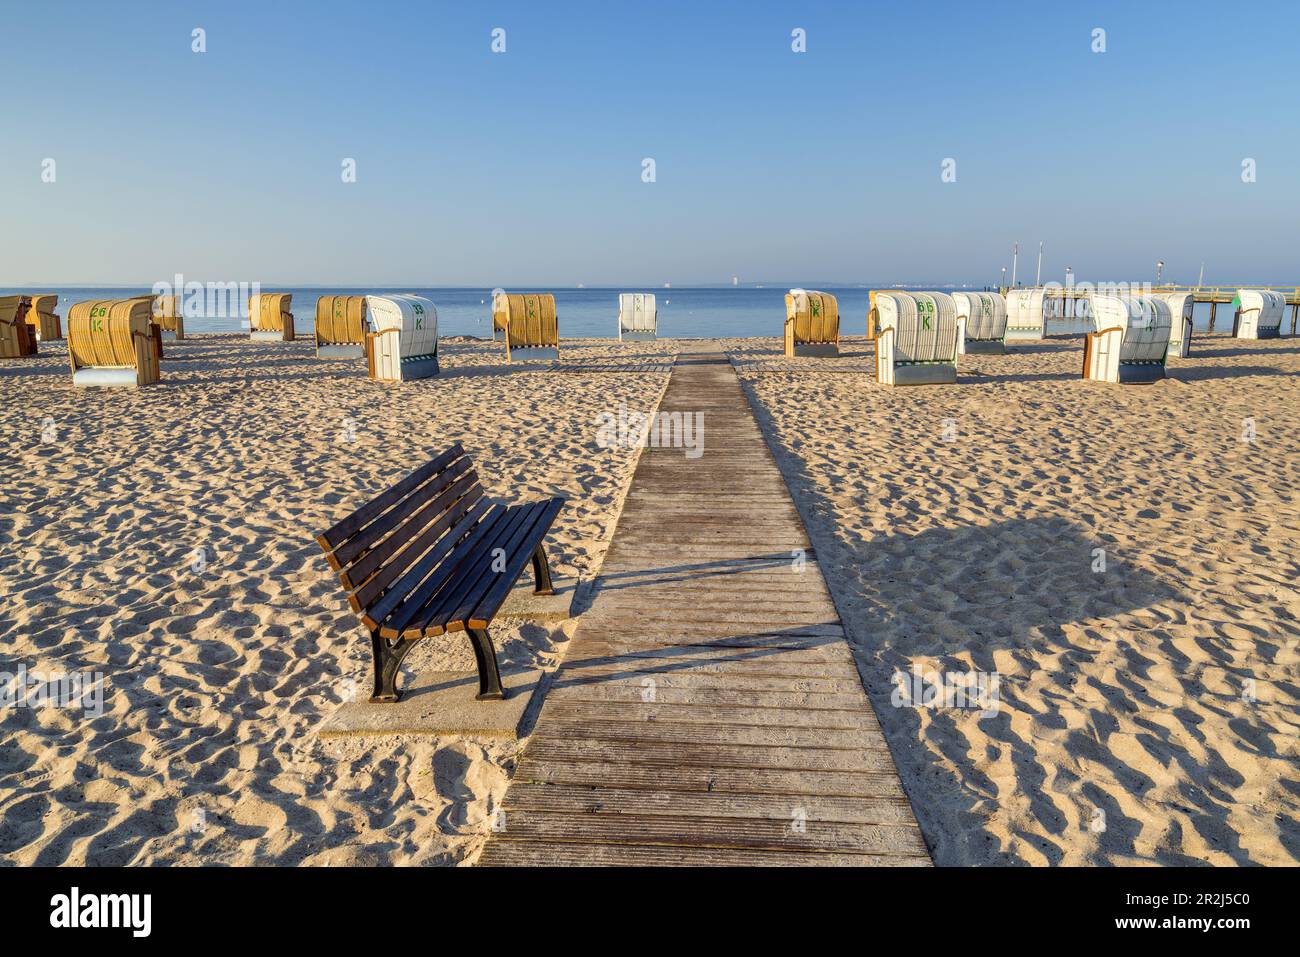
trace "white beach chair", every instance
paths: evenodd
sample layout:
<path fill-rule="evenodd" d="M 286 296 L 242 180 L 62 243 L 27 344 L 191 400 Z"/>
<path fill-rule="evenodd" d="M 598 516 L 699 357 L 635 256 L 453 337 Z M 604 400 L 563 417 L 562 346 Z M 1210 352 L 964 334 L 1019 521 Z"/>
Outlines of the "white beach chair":
<path fill-rule="evenodd" d="M 1043 340 L 1045 331 L 1044 289 L 1040 287 L 1011 289 L 1007 293 L 1005 299 L 1007 316 L 1004 342 L 1008 343 Z"/>
<path fill-rule="evenodd" d="M 1089 380 L 1116 383 L 1149 383 L 1165 378 L 1165 363 L 1169 345 L 1172 322 L 1169 304 L 1161 297 L 1093 295 L 1089 297 L 1096 330 L 1086 336 L 1082 377 Z"/>
<path fill-rule="evenodd" d="M 657 308 L 655 295 L 647 293 L 620 293 L 619 298 L 618 326 L 620 341 L 654 341 L 657 335 Z"/>
<path fill-rule="evenodd" d="M 1261 339 L 1278 338 L 1285 308 L 1285 295 L 1273 290 L 1238 289 L 1239 308 L 1234 319 L 1234 337 L 1244 339 Z"/>
<path fill-rule="evenodd" d="M 1195 300 L 1193 294 L 1185 292 L 1155 294 L 1157 298 L 1163 299 L 1169 306 L 1171 317 L 1171 331 L 1167 359 L 1173 357 L 1186 358 L 1189 354 L 1193 328 L 1193 315 Z"/>
<path fill-rule="evenodd" d="M 959 331 L 958 354 L 1000 354 L 1006 351 L 1005 343 L 1008 321 L 1006 300 L 1001 294 L 988 292 L 955 292 L 952 296 L 956 309 Z"/>
<path fill-rule="evenodd" d="M 430 377 L 439 373 L 437 315 L 433 301 L 411 294 L 384 296 L 366 296 L 366 312 L 369 329 L 366 338 L 366 352 L 369 378 L 390 381 L 406 381 Z"/>
<path fill-rule="evenodd" d="M 890 290 L 872 293 L 875 334 L 877 381 L 885 385 L 947 384 L 956 382 L 956 362 L 959 331 L 955 304 L 951 296 L 936 292 L 908 293 Z"/>

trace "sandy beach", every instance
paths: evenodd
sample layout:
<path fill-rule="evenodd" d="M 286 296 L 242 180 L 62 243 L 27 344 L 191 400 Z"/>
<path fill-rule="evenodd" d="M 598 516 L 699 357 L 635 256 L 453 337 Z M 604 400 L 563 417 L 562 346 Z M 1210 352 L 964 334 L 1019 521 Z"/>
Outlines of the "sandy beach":
<path fill-rule="evenodd" d="M 4 658 L 44 672 L 99 671 L 105 676 L 104 714 L 96 718 L 68 709 L 4 708 L 0 721 L 0 858 L 14 864 L 452 864 L 474 854 L 507 781 L 518 745 L 468 739 L 322 744 L 317 727 L 350 694 L 369 695 L 370 653 L 365 635 L 313 536 L 456 440 L 473 456 L 489 495 L 518 500 L 558 494 L 569 499 L 546 542 L 556 576 L 590 578 L 604 554 L 634 465 L 636 450 L 598 446 L 594 419 L 605 409 L 652 410 L 667 380 L 666 372 L 504 371 L 499 344 L 443 340 L 443 375 L 402 386 L 367 381 L 363 362 L 318 362 L 311 341 L 254 344 L 239 335 L 202 335 L 166 345 L 161 384 L 138 390 L 73 390 L 64 342 L 43 343 L 39 358 L 0 365 L 5 394 L 0 471 L 5 503 L 0 521 L 0 645 Z M 555 664 L 571 629 L 500 620 L 493 631 L 502 665 Z M 576 369 L 671 355 L 673 344 L 565 341 L 563 363 Z M 422 642 L 407 658 L 407 674 L 433 667 L 473 671 L 468 641 L 460 637 Z"/>
<path fill-rule="evenodd" d="M 849 339 L 841 360 L 785 360 L 775 340 L 728 343 L 813 540 L 864 679 L 936 864 L 1295 864 L 1300 854 L 1300 670 L 1297 656 L 1300 610 L 1300 438 L 1292 418 L 1300 403 L 1300 347 L 1294 339 L 1244 342 L 1221 336 L 1196 338 L 1190 358 L 1171 361 L 1169 380 L 1142 388 L 1081 382 L 1079 339 L 1050 339 L 1001 356 L 962 356 L 957 386 L 892 390 L 873 387 L 846 367 L 870 367 L 866 341 Z M 996 673 L 1000 678 L 999 709 L 988 718 L 971 708 L 895 707 L 895 674 L 931 673 Z"/>
<path fill-rule="evenodd" d="M 1295 340 L 1248 342 L 1206 336 L 1155 386 L 1123 388 L 1079 381 L 1080 340 L 1053 339 L 1000 356 L 963 356 L 957 386 L 889 390 L 869 382 L 870 348 L 862 338 L 846 339 L 841 359 L 783 359 L 775 338 L 724 341 L 809 532 L 921 830 L 936 864 L 1294 864 L 1300 853 L 1300 774 L 1297 770 L 1300 489 L 1300 349 Z M 367 381 L 361 362 L 318 362 L 309 340 L 272 345 L 214 333 L 167 345 L 162 384 L 140 390 L 73 390 L 64 343 L 43 343 L 40 358 L 0 367 L 8 402 L 3 419 L 0 649 L 32 670 L 103 672 L 104 713 L 7 707 L 0 715 L 0 859 L 13 864 L 473 864 L 524 743 L 461 738 L 321 743 L 316 729 L 349 695 L 369 693 L 369 647 L 312 536 L 453 441 L 464 442 L 493 496 L 520 499 L 557 494 L 570 499 L 547 542 L 557 576 L 588 580 L 600 570 L 636 463 L 636 449 L 599 447 L 595 419 L 604 410 L 654 410 L 669 374 L 628 365 L 674 355 L 675 342 L 564 341 L 562 371 L 503 371 L 498 346 L 466 339 L 443 340 L 444 375 L 403 387 Z M 996 674 L 997 709 L 897 706 L 896 674 Z M 557 666 L 582 618 L 552 627 L 502 620 L 493 627 L 503 665 Z M 403 670 L 474 669 L 461 637 L 419 644 Z"/>

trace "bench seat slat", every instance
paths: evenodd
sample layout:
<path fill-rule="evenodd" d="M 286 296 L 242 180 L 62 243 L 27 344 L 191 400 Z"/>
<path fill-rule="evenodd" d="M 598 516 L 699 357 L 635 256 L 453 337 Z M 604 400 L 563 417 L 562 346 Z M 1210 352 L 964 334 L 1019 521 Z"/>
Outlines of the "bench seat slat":
<path fill-rule="evenodd" d="M 395 558 L 379 568 L 372 576 L 364 581 L 348 599 L 355 612 L 368 609 L 393 582 L 431 549 L 441 547 L 440 539 L 444 534 L 452 541 L 466 533 L 491 504 L 483 498 L 481 486 L 474 485 L 439 518 L 421 532 L 417 538 L 405 545 Z M 467 516 L 479 506 L 472 519 Z M 394 601 L 404 596 L 396 595 Z"/>
<path fill-rule="evenodd" d="M 484 522 L 496 520 L 492 517 L 498 512 L 504 511 L 504 507 L 491 503 L 485 498 L 480 498 L 463 518 L 456 522 L 454 527 L 442 535 L 429 551 L 399 577 L 384 593 L 381 597 L 369 604 L 362 604 L 363 620 L 370 629 L 375 629 L 396 610 L 407 605 L 413 595 L 453 550 L 454 546 L 466 535 L 474 535 Z"/>
<path fill-rule="evenodd" d="M 426 636 L 438 635 L 450 630 L 449 623 L 455 621 L 462 610 L 466 617 L 495 581 L 509 568 L 519 539 L 535 522 L 537 516 L 545 506 L 545 502 L 533 502 L 511 507 L 513 513 L 509 522 L 504 525 L 491 543 L 481 544 L 471 564 L 467 566 L 457 589 L 442 595 L 435 608 L 431 606 L 420 627 L 420 633 Z M 502 550 L 504 561 L 502 572 L 492 571 L 498 549 Z"/>
<path fill-rule="evenodd" d="M 422 534 L 431 523 L 435 523 L 464 498 L 472 500 L 482 494 L 481 486 L 477 485 L 477 477 L 471 469 L 467 474 L 460 475 L 455 482 L 436 496 L 426 501 L 400 526 L 339 572 L 345 588 L 355 589 L 386 563 L 396 564 L 399 571 L 410 565 L 421 553 L 401 551 L 405 545 Z M 442 528 L 451 527 L 449 521 Z"/>
<path fill-rule="evenodd" d="M 564 504 L 564 498 L 553 498 L 545 503 L 528 533 L 511 559 L 506 571 L 492 586 L 470 613 L 461 619 L 460 628 L 487 628 L 522 572 L 524 567 L 531 559 L 535 550 L 549 532 L 552 522 Z"/>
<path fill-rule="evenodd" d="M 454 607 L 490 565 L 493 558 L 493 550 L 506 541 L 532 506 L 526 504 L 507 507 L 506 512 L 491 533 L 462 549 L 461 560 L 452 581 L 423 605 L 418 614 L 409 620 L 402 630 L 404 636 L 410 638 L 441 634 L 444 629 L 430 624 L 442 609 Z"/>
<path fill-rule="evenodd" d="M 327 552 L 333 552 L 337 547 L 384 511 L 464 454 L 461 444 L 457 442 L 449 449 L 415 470 L 396 484 L 366 503 L 326 531 L 319 534 L 316 539 Z"/>
<path fill-rule="evenodd" d="M 467 556 L 472 553 L 478 542 L 493 534 L 499 523 L 508 516 L 509 508 L 494 502 L 487 512 L 461 540 L 464 530 L 454 528 L 455 540 L 451 533 L 443 537 L 429 555 L 420 561 L 421 574 L 415 578 L 408 573 L 391 591 L 405 594 L 397 605 L 382 616 L 372 613 L 370 617 L 378 623 L 383 637 L 398 638 L 411 622 L 422 613 L 422 609 L 448 585 L 454 586 Z"/>
<path fill-rule="evenodd" d="M 467 472 L 474 478 L 472 466 L 467 458 L 462 457 L 449 465 L 429 481 L 416 489 L 394 504 L 362 529 L 334 549 L 333 558 L 340 568 L 346 567 L 382 541 L 385 536 L 397 529 L 415 512 L 432 499 L 436 499 L 459 478 Z"/>

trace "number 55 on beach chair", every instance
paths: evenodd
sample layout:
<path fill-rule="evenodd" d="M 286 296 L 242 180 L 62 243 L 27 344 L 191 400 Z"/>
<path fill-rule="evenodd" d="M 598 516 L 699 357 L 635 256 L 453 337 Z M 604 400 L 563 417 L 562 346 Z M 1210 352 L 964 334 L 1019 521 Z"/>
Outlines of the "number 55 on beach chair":
<path fill-rule="evenodd" d="M 875 317 L 876 379 L 883 385 L 949 384 L 956 382 L 956 362 L 959 331 L 953 298 L 943 293 L 909 293 L 894 291 L 876 291 L 871 296 Z"/>
<path fill-rule="evenodd" d="M 158 382 L 160 378 L 158 329 L 153 323 L 153 297 L 141 297 L 123 300 L 97 300 L 74 304 L 68 312 L 69 357 L 75 386 L 143 386 Z"/>
<path fill-rule="evenodd" d="M 786 317 L 784 328 L 784 354 L 788 357 L 838 357 L 839 321 L 838 304 L 835 295 L 796 288 L 789 291 L 785 297 Z"/>
<path fill-rule="evenodd" d="M 335 359 L 349 359 L 362 358 L 365 354 L 365 338 L 367 330 L 365 305 L 366 296 L 320 296 L 317 302 L 315 328 L 315 335 L 318 358 Z"/>
<path fill-rule="evenodd" d="M 550 294 L 518 294 L 498 293 L 493 300 L 493 326 L 504 331 L 507 362 L 559 360 L 558 322 L 554 297 Z"/>

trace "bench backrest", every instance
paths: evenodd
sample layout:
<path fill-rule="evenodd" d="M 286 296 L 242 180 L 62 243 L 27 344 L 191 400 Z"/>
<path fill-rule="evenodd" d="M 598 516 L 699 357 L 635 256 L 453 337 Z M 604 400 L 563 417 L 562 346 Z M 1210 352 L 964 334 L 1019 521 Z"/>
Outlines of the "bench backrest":
<path fill-rule="evenodd" d="M 139 297 L 123 300 L 95 300 L 76 303 L 69 309 L 67 326 L 70 362 L 74 374 L 80 368 L 130 368 L 135 370 L 137 384 L 144 385 L 159 381 L 160 370 L 152 331 L 153 297 Z"/>
<path fill-rule="evenodd" d="M 486 499 L 471 460 L 457 443 L 316 537 L 347 591 L 349 604 L 373 630 L 397 611 L 415 584 L 425 580 L 429 595 L 437 591 L 439 575 L 446 582 L 455 570 L 454 563 L 447 560 L 453 549 L 495 507 Z M 395 627 L 405 627 L 405 622 L 398 622 Z"/>
<path fill-rule="evenodd" d="M 1008 322 L 1006 300 L 1001 294 L 990 292 L 954 292 L 952 296 L 959 321 L 965 321 L 965 338 L 975 340 L 1002 340 L 1005 336 Z"/>
<path fill-rule="evenodd" d="M 402 380 L 401 364 L 403 360 L 437 357 L 438 347 L 438 318 L 435 304 L 427 298 L 408 294 L 388 296 L 366 296 L 366 309 L 371 330 L 367 337 L 367 348 L 371 377 L 386 380 Z"/>
<path fill-rule="evenodd" d="M 793 325 L 793 343 L 812 344 L 839 343 L 839 318 L 837 298 L 829 293 L 792 288 L 785 296 L 787 314 L 786 322 Z"/>
<path fill-rule="evenodd" d="M 11 358 L 36 354 L 35 330 L 29 324 L 27 319 L 30 308 L 30 297 L 23 295 L 0 296 L 0 357 Z"/>
<path fill-rule="evenodd" d="M 493 297 L 493 319 L 495 327 L 505 330 L 507 344 L 510 349 L 523 348 L 558 348 L 558 324 L 554 296 L 550 294 L 516 294 L 500 293 Z"/>
<path fill-rule="evenodd" d="M 315 337 L 318 344 L 336 345 L 351 344 L 364 345 L 366 330 L 365 296 L 320 296 L 317 302 L 315 324 Z"/>
<path fill-rule="evenodd" d="M 655 294 L 646 293 L 620 293 L 619 298 L 619 327 L 622 332 L 655 332 L 657 325 L 657 311 Z"/>

